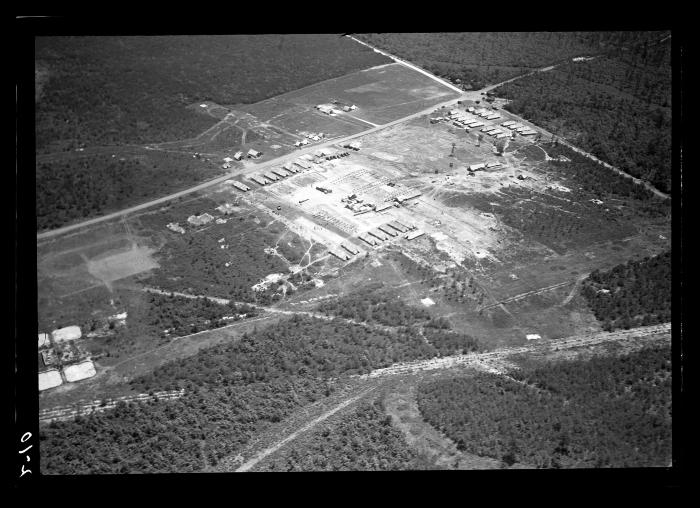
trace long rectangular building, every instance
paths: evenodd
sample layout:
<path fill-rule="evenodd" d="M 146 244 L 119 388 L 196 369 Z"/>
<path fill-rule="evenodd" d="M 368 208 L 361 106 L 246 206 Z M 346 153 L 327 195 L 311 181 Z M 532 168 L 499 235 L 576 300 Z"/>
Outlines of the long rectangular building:
<path fill-rule="evenodd" d="M 393 207 L 393 203 L 389 202 L 384 202 L 386 203 L 381 203 L 375 206 L 375 211 L 380 212 L 389 208 Z"/>
<path fill-rule="evenodd" d="M 284 178 L 288 176 L 288 173 L 282 169 L 278 168 L 274 168 L 273 170 L 272 168 L 272 173 L 282 178 Z"/>
<path fill-rule="evenodd" d="M 387 225 L 396 230 L 402 233 L 406 232 L 407 230 L 407 228 L 401 225 L 396 222 L 392 221 L 392 222 L 387 223 Z"/>
<path fill-rule="evenodd" d="M 368 244 L 372 246 L 376 246 L 378 243 L 377 239 L 370 237 L 372 236 L 363 235 L 359 235 L 358 238 Z"/>
<path fill-rule="evenodd" d="M 424 232 L 420 231 L 416 231 L 411 233 L 410 233 L 404 237 L 408 240 L 412 240 L 421 236 L 424 235 Z"/>
<path fill-rule="evenodd" d="M 378 239 L 383 241 L 388 239 L 387 235 L 380 231 L 375 229 L 376 230 L 369 230 L 368 233 L 369 234 L 377 238 Z"/>
<path fill-rule="evenodd" d="M 400 203 L 404 203 L 403 202 L 420 196 L 423 194 L 419 191 L 411 191 L 403 195 L 399 196 L 398 195 L 395 199 Z"/>
<path fill-rule="evenodd" d="M 391 237 L 393 237 L 397 236 L 397 232 L 393 230 L 389 226 L 385 225 L 381 225 L 377 228 Z"/>
<path fill-rule="evenodd" d="M 331 254 L 340 259 L 344 261 L 348 260 L 350 259 L 350 255 L 344 251 L 336 249 L 332 249 L 334 250 L 329 250 L 330 254 Z"/>
<path fill-rule="evenodd" d="M 269 180 L 274 182 L 279 180 L 279 177 L 269 172 L 268 173 L 264 173 L 263 176 Z"/>
<path fill-rule="evenodd" d="M 259 184 L 259 185 L 263 185 L 263 186 L 267 184 L 267 182 L 263 177 L 254 175 L 250 177 L 252 181 L 253 181 Z"/>
<path fill-rule="evenodd" d="M 346 250 L 351 254 L 354 255 L 358 254 L 361 251 L 353 245 L 349 243 L 341 243 L 340 246 Z"/>
<path fill-rule="evenodd" d="M 247 186 L 237 181 L 233 181 L 233 186 L 245 192 L 246 191 L 250 190 L 250 187 Z"/>

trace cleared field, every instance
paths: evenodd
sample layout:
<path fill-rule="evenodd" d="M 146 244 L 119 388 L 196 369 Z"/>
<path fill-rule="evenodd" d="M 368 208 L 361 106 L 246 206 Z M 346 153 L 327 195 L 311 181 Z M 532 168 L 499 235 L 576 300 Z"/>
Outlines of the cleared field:
<path fill-rule="evenodd" d="M 92 361 L 86 361 L 80 363 L 68 366 L 64 368 L 64 373 L 68 382 L 75 382 L 92 377 L 96 375 L 96 371 L 94 365 Z"/>
<path fill-rule="evenodd" d="M 60 385 L 63 383 L 60 373 L 56 370 L 49 370 L 47 371 L 39 373 L 38 378 L 39 391 L 43 391 Z"/>
<path fill-rule="evenodd" d="M 98 258 L 87 260 L 87 266 L 89 273 L 106 284 L 159 267 L 159 265 L 151 256 L 156 250 L 145 247 L 139 246 L 134 242 L 128 250 L 112 254 L 103 255 Z"/>
<path fill-rule="evenodd" d="M 363 120 L 378 124 L 384 124 L 457 96 L 455 92 L 441 85 L 424 75 L 398 64 L 388 64 L 329 80 L 255 104 L 241 108 L 265 122 L 292 130 L 309 130 L 320 131 L 332 135 L 349 134 L 369 127 Z M 358 108 L 350 113 L 341 113 L 336 117 L 331 117 L 315 110 L 316 105 L 331 102 L 334 99 Z M 305 116 L 308 120 L 302 120 Z"/>

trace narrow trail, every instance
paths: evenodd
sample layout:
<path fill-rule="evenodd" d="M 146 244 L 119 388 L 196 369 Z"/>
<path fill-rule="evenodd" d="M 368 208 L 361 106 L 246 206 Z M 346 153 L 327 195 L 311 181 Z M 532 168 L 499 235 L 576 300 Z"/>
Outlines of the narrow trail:
<path fill-rule="evenodd" d="M 534 290 L 525 292 L 496 302 L 482 307 L 480 310 L 484 310 L 509 303 L 531 296 L 556 289 L 562 287 L 572 284 L 574 282 L 569 280 Z"/>
<path fill-rule="evenodd" d="M 558 306 L 564 306 L 568 304 L 572 300 L 581 284 L 588 276 L 590 274 L 586 273 L 587 274 L 583 274 L 577 278 L 575 283 L 570 292 L 567 296 Z"/>
<path fill-rule="evenodd" d="M 343 409 L 356 402 L 378 387 L 373 386 L 348 399 L 347 399 L 304 425 L 290 434 L 259 452 L 255 456 L 248 460 L 236 469 L 235 472 L 243 472 L 248 471 L 255 467 L 261 460 L 274 453 L 288 443 L 294 440 L 302 434 L 311 430 L 317 425 Z"/>

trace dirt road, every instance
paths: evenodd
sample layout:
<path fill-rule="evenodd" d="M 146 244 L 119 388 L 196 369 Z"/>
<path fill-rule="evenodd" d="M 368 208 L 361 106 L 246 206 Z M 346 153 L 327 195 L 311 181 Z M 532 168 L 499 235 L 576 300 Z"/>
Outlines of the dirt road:
<path fill-rule="evenodd" d="M 312 429 L 317 425 L 330 417 L 334 414 L 352 404 L 365 396 L 370 392 L 376 389 L 378 386 L 373 386 L 346 400 L 327 411 L 277 442 L 259 452 L 252 458 L 248 460 L 234 471 L 237 472 L 245 472 L 251 469 L 266 457 L 274 453 L 289 442 L 297 438 L 299 435 Z"/>

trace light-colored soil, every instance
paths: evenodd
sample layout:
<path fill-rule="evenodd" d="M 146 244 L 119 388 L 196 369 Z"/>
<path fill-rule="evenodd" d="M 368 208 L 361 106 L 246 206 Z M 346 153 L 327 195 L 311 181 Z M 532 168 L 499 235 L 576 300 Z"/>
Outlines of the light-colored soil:
<path fill-rule="evenodd" d="M 393 389 L 386 394 L 384 400 L 386 411 L 392 418 L 393 425 L 403 433 L 408 445 L 418 453 L 440 468 L 464 470 L 471 469 L 496 469 L 501 467 L 501 461 L 495 459 L 468 454 L 458 450 L 454 442 L 426 422 L 422 417 L 416 401 L 416 385 L 410 382 L 396 383 Z"/>
<path fill-rule="evenodd" d="M 112 282 L 159 267 L 159 265 L 151 256 L 156 250 L 141 246 L 133 243 L 128 250 L 116 253 L 103 255 L 97 258 L 87 260 L 87 266 L 89 273 L 109 286 Z"/>

